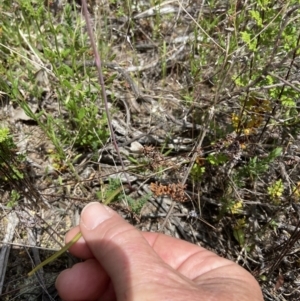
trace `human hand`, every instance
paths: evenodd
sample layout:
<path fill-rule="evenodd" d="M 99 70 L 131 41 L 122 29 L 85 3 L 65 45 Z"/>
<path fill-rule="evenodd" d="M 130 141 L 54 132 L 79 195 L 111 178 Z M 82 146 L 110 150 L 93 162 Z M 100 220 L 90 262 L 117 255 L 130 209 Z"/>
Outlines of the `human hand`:
<path fill-rule="evenodd" d="M 248 272 L 238 265 L 203 248 L 181 240 L 157 233 L 141 232 L 129 224 L 110 208 L 98 203 L 90 203 L 84 209 L 81 215 L 80 225 L 69 231 L 66 236 L 66 242 L 70 241 L 80 230 L 83 237 L 74 245 L 70 248 L 70 252 L 76 256 L 85 260 L 62 272 L 57 278 L 56 287 L 62 299 L 73 301 L 79 300 L 124 301 L 153 301 L 170 300 L 175 301 L 192 300 L 227 301 L 262 301 L 263 297 L 259 286 L 255 279 Z"/>

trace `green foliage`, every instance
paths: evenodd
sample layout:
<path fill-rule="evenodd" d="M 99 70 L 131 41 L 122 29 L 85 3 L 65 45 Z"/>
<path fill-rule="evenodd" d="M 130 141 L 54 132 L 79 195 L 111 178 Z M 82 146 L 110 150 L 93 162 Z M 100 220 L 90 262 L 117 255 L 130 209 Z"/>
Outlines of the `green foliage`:
<path fill-rule="evenodd" d="M 103 202 L 104 202 L 109 199 L 111 201 L 109 202 L 116 201 L 120 201 L 120 195 L 116 195 L 115 192 L 119 190 L 122 186 L 122 183 L 120 179 L 118 178 L 109 178 L 108 181 L 108 185 L 105 186 L 104 194 L 102 191 L 97 192 L 96 194 L 98 198 L 99 199 Z M 112 197 L 113 195 L 113 199 Z"/>
<path fill-rule="evenodd" d="M 221 153 L 212 153 L 207 156 L 207 161 L 212 165 L 221 165 L 227 162 L 228 161 L 228 157 L 225 154 Z"/>
<path fill-rule="evenodd" d="M 147 202 L 151 196 L 153 194 L 149 193 L 147 194 L 146 194 L 140 198 L 136 199 L 134 199 L 129 196 L 126 197 L 126 199 L 130 208 L 135 214 L 139 215 L 143 207 Z"/>
<path fill-rule="evenodd" d="M 202 166 L 196 163 L 194 163 L 191 170 L 190 175 L 193 181 L 193 182 L 197 182 L 200 181 L 205 172 L 205 166 Z"/>
<path fill-rule="evenodd" d="M 263 21 L 259 12 L 260 11 L 251 10 L 249 11 L 251 18 L 255 20 L 257 25 L 260 27 L 262 27 L 263 23 Z"/>
<path fill-rule="evenodd" d="M 242 174 L 247 175 L 249 176 L 251 180 L 255 180 L 269 169 L 270 165 L 277 157 L 281 155 L 282 151 L 282 147 L 277 147 L 269 153 L 267 157 L 261 159 L 256 156 L 252 158 L 250 158 L 249 163 L 244 167 L 241 170 L 240 176 L 242 176 Z"/>
<path fill-rule="evenodd" d="M 291 51 L 291 49 L 297 49 L 299 41 L 296 32 L 300 31 L 299 23 L 295 24 L 292 20 L 291 16 L 284 18 L 289 6 L 297 3 L 297 1 L 289 1 L 281 8 L 281 12 L 273 8 L 275 2 L 271 1 L 260 1 L 253 5 L 250 10 L 240 13 L 235 19 L 235 34 L 239 33 L 242 41 L 247 48 L 246 52 L 249 59 L 246 68 L 248 72 L 239 72 L 239 68 L 236 69 L 236 73 L 232 78 L 236 85 L 243 87 L 247 85 L 252 81 L 257 81 L 256 87 L 263 87 L 269 85 L 275 86 L 265 91 L 265 98 L 269 99 L 271 103 L 275 100 L 279 99 L 284 107 L 287 107 L 285 118 L 293 121 L 297 118 L 289 108 L 295 106 L 294 100 L 298 98 L 294 95 L 299 93 L 287 86 L 283 90 L 282 86 L 278 85 L 279 79 L 266 74 L 261 73 L 270 61 L 271 64 L 276 52 L 276 60 L 280 61 L 281 58 L 285 56 L 287 51 Z M 242 26 L 243 30 L 239 31 L 239 25 L 247 23 L 247 26 Z M 243 106 L 243 99 L 240 104 Z M 295 15 L 297 10 L 293 10 Z M 269 62 L 265 59 L 269 57 Z"/>
<path fill-rule="evenodd" d="M 1 179 L 5 181 L 12 180 L 18 180 L 23 178 L 23 174 L 20 170 L 19 165 L 24 161 L 25 157 L 22 155 L 16 153 L 16 146 L 8 128 L 0 128 L 0 170 L 2 175 Z"/>
<path fill-rule="evenodd" d="M 193 183 L 198 182 L 200 182 L 205 174 L 206 170 L 206 168 L 204 165 L 205 160 L 208 164 L 209 164 L 213 166 L 221 166 L 227 162 L 228 162 L 228 157 L 226 154 L 220 153 L 210 153 L 205 159 L 200 157 L 196 159 L 196 161 L 193 165 L 190 172 L 191 180 L 192 178 Z"/>
<path fill-rule="evenodd" d="M 140 212 L 146 202 L 148 201 L 152 194 L 150 193 L 146 194 L 141 197 L 137 199 L 135 199 L 129 196 L 126 196 L 122 193 L 116 194 L 116 191 L 121 190 L 122 186 L 122 181 L 118 178 L 109 178 L 109 182 L 105 190 L 105 194 L 104 199 L 99 191 L 97 194 L 98 198 L 103 200 L 107 200 L 110 199 L 110 201 L 121 202 L 125 198 L 127 202 L 130 209 L 136 214 L 140 214 Z M 111 199 L 111 196 L 113 196 L 113 199 Z"/>
<path fill-rule="evenodd" d="M 36 0 L 35 1 L 29 0 L 21 0 L 23 1 L 19 1 L 20 8 L 23 10 L 24 14 L 25 15 L 29 17 L 23 20 L 26 21 L 31 20 L 36 21 L 42 21 L 43 16 L 44 18 L 45 9 L 44 4 L 42 1 Z"/>
<path fill-rule="evenodd" d="M 12 138 L 10 134 L 8 133 L 10 133 L 8 128 L 0 128 L 0 143 L 9 148 L 12 147 L 14 147 Z"/>
<path fill-rule="evenodd" d="M 9 208 L 14 208 L 17 204 L 20 197 L 20 195 L 17 191 L 13 189 L 10 194 L 10 199 L 6 206 Z"/>
<path fill-rule="evenodd" d="M 247 45 L 251 51 L 256 51 L 256 43 L 255 38 L 254 40 L 250 33 L 245 31 L 246 32 L 241 32 L 241 38 Z"/>
<path fill-rule="evenodd" d="M 99 112 L 97 104 L 98 95 L 94 93 L 90 93 L 90 87 L 83 87 L 81 83 L 75 86 L 75 87 L 70 95 L 70 97 L 66 100 L 65 105 L 70 115 L 72 122 L 70 127 L 71 131 L 75 131 L 76 135 L 72 142 L 75 146 L 88 147 L 95 151 L 108 137 L 109 133 L 106 127 L 106 123 L 107 121 L 106 116 L 103 112 L 101 117 L 99 116 Z M 70 140 L 69 133 L 65 131 L 62 135 L 63 140 Z M 86 98 L 90 98 L 90 103 L 87 107 L 84 103 Z"/>
<path fill-rule="evenodd" d="M 59 23 L 55 22 L 51 11 L 46 8 L 43 1 L 36 1 L 27 0 L 19 1 L 19 5 L 14 12 L 14 19 L 10 18 L 6 15 L 1 15 L 3 23 L 3 31 L 0 38 L 3 45 L 22 45 L 27 47 L 18 47 L 18 52 L 9 52 L 6 48 L 0 47 L 7 55 L 6 60 L 9 64 L 9 71 L 6 78 L 13 84 L 9 92 L 11 99 L 18 103 L 29 117 L 37 122 L 54 144 L 59 155 L 64 159 L 65 155 L 64 149 L 68 146 L 78 147 L 86 149 L 96 150 L 103 145 L 109 136 L 106 116 L 103 112 L 100 89 L 97 83 L 96 74 L 92 68 L 84 68 L 83 62 L 89 59 L 94 59 L 91 55 L 87 35 L 84 31 L 84 23 L 81 18 L 70 4 L 65 4 L 60 15 L 63 21 Z M 55 96 L 59 105 L 59 115 L 54 117 L 47 110 L 43 110 L 38 113 L 33 112 L 28 105 L 27 97 L 41 99 L 46 90 L 57 91 Z M 44 66 L 39 67 L 37 63 L 33 63 L 32 56 Z M 30 95 L 19 92 L 21 90 L 30 91 Z M 20 63 L 27 67 L 19 69 Z M 24 49 L 30 49 L 30 55 Z"/>

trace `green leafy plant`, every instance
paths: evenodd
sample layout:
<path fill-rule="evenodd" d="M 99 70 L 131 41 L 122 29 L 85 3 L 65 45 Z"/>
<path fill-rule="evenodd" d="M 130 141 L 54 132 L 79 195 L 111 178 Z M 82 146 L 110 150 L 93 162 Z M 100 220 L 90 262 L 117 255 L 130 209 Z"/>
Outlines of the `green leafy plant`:
<path fill-rule="evenodd" d="M 0 142 L 4 147 L 4 145 L 9 148 L 12 147 L 14 147 L 13 141 L 8 128 L 0 128 Z"/>
<path fill-rule="evenodd" d="M 191 170 L 190 175 L 193 181 L 193 182 L 197 182 L 200 181 L 205 172 L 206 169 L 205 166 L 202 166 L 196 163 L 194 163 Z"/>
<path fill-rule="evenodd" d="M 249 175 L 250 179 L 254 181 L 255 179 L 256 181 L 257 177 L 264 173 L 269 169 L 270 165 L 277 157 L 281 155 L 282 151 L 282 147 L 277 147 L 269 153 L 267 157 L 261 159 L 256 156 L 252 158 L 250 158 L 249 162 L 246 166 L 241 169 L 241 177 L 243 173 L 244 174 Z"/>
<path fill-rule="evenodd" d="M 228 157 L 224 154 L 222 153 L 212 153 L 207 156 L 207 161 L 212 165 L 222 165 L 228 161 Z"/>
<path fill-rule="evenodd" d="M 102 192 L 97 192 L 97 195 L 99 199 L 110 199 L 110 201 L 119 201 L 120 199 L 118 195 L 117 195 L 112 199 L 110 196 L 116 192 L 114 191 L 116 191 L 122 188 L 122 183 L 120 179 L 118 178 L 109 178 L 108 183 L 104 190 L 104 197 Z"/>
<path fill-rule="evenodd" d="M 129 196 L 126 197 L 126 199 L 130 208 L 132 211 L 133 212 L 138 215 L 140 214 L 143 207 L 147 202 L 152 195 L 151 193 L 148 193 L 137 199 L 134 199 Z"/>
<path fill-rule="evenodd" d="M 106 115 L 103 111 L 102 103 L 99 99 L 99 86 L 96 82 L 95 73 L 91 67 L 83 69 L 83 62 L 91 56 L 87 40 L 87 34 L 82 32 L 83 24 L 82 19 L 76 14 L 72 5 L 68 4 L 64 5 L 61 14 L 64 18 L 64 24 L 54 24 L 51 13 L 45 9 L 43 1 L 20 1 L 20 8 L 15 12 L 16 19 L 20 18 L 21 22 L 12 22 L 5 18 L 2 37 L 2 43 L 10 44 L 26 44 L 30 51 L 26 52 L 18 48 L 18 52 L 12 52 L 8 55 L 7 59 L 10 64 L 10 71 L 7 79 L 13 84 L 10 93 L 11 98 L 21 106 L 27 116 L 36 121 L 52 141 L 62 159 L 64 159 L 64 147 L 68 145 L 95 150 L 104 144 L 109 135 L 107 128 L 107 122 Z M 28 103 L 28 97 L 39 99 L 50 89 L 56 91 L 56 97 L 60 107 L 58 116 L 54 116 L 45 110 L 34 113 Z M 27 68 L 22 75 L 17 76 L 19 61 L 23 61 Z M 28 58 L 31 54 L 38 61 L 38 65 Z M 29 91 L 31 95 L 20 93 L 21 89 Z M 14 30 L 21 35 L 11 34 Z M 38 39 L 34 32 L 39 31 Z M 48 22 L 44 23 L 46 18 Z"/>
<path fill-rule="evenodd" d="M 20 195 L 17 191 L 13 189 L 11 192 L 9 202 L 7 203 L 7 207 L 10 208 L 14 208 L 17 204 L 20 197 Z"/>
<path fill-rule="evenodd" d="M 129 206 L 130 210 L 136 214 L 140 214 L 140 212 L 143 207 L 147 201 L 148 201 L 152 194 L 150 193 L 146 194 L 139 198 L 135 199 L 130 196 L 127 196 L 121 193 L 117 195 L 112 199 L 111 196 L 113 193 L 114 195 L 117 190 L 122 190 L 123 185 L 120 179 L 118 178 L 110 178 L 107 187 L 105 188 L 104 197 L 101 197 L 103 193 L 99 192 L 97 194 L 98 198 L 113 201 L 120 202 L 125 199 Z"/>

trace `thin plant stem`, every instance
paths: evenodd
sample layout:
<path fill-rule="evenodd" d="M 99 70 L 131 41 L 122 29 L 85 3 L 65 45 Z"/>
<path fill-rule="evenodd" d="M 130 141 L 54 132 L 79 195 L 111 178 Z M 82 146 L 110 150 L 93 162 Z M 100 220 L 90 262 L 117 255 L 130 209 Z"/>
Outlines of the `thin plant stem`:
<path fill-rule="evenodd" d="M 132 189 L 132 188 L 128 175 L 125 171 L 125 168 L 120 152 L 116 139 L 112 125 L 111 118 L 108 106 L 107 96 L 103 77 L 101 59 L 95 42 L 94 37 L 91 26 L 90 21 L 89 13 L 87 7 L 86 0 L 82 0 L 82 3 L 83 13 L 86 20 L 87 31 L 89 36 L 93 51 L 95 59 L 95 63 L 98 74 L 98 79 L 101 87 L 104 104 L 107 117 L 108 124 L 111 136 L 112 141 L 115 149 L 117 153 L 122 167 L 122 171 L 123 171 L 130 189 Z"/>

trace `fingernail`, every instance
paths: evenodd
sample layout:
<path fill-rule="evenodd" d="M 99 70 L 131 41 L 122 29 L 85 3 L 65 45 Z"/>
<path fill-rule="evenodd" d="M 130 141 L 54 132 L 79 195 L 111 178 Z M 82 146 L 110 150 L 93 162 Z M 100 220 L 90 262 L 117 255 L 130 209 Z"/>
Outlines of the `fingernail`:
<path fill-rule="evenodd" d="M 93 202 L 86 205 L 81 214 L 81 222 L 86 229 L 91 230 L 95 229 L 97 226 L 106 220 L 110 218 L 113 214 L 113 210 L 112 210 L 108 207 L 97 202 Z"/>

